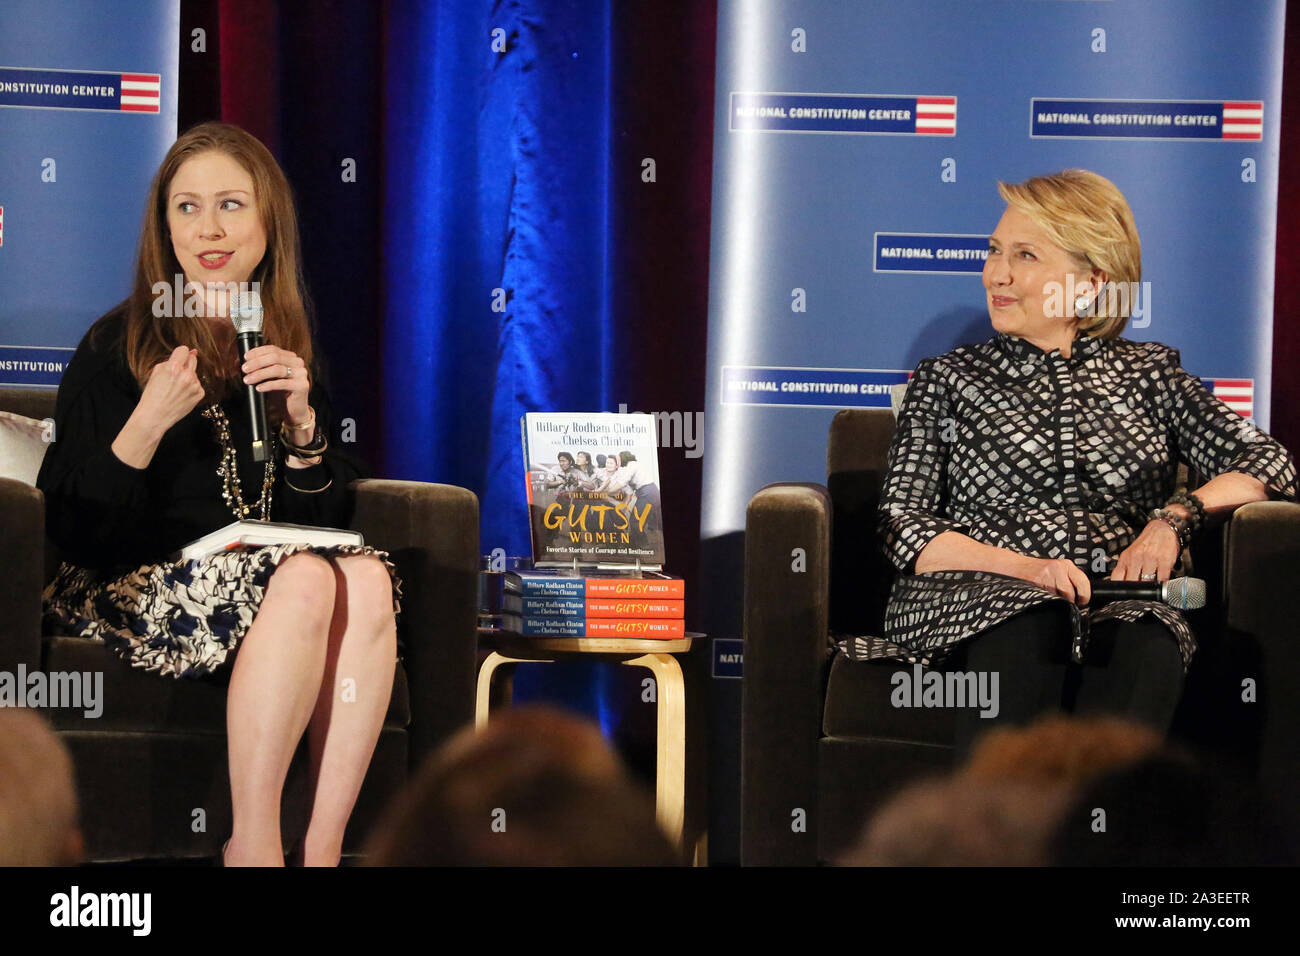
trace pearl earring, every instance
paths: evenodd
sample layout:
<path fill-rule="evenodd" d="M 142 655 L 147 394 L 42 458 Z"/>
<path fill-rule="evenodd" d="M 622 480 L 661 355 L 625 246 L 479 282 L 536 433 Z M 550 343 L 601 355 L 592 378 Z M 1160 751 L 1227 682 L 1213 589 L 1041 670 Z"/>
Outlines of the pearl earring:
<path fill-rule="evenodd" d="M 1078 315 L 1082 315 L 1088 310 L 1090 303 L 1090 299 L 1085 295 L 1080 295 L 1075 299 L 1076 313 Z"/>

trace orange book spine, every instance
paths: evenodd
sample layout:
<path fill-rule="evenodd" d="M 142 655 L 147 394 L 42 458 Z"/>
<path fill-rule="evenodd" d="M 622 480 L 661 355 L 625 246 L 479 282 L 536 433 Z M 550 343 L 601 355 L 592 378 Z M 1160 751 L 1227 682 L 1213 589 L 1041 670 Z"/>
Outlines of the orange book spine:
<path fill-rule="evenodd" d="M 587 637 L 601 638 L 656 639 L 671 640 L 682 639 L 685 635 L 684 620 L 648 619 L 606 619 L 588 618 L 586 622 Z"/>
<path fill-rule="evenodd" d="M 629 618 L 680 619 L 684 617 L 684 600 L 635 599 L 619 600 L 588 598 L 586 602 L 586 615 L 590 618 Z"/>
<path fill-rule="evenodd" d="M 585 584 L 585 593 L 587 598 L 620 598 L 624 599 L 651 598 L 666 600 L 685 600 L 685 583 L 683 579 L 617 579 L 587 578 Z"/>

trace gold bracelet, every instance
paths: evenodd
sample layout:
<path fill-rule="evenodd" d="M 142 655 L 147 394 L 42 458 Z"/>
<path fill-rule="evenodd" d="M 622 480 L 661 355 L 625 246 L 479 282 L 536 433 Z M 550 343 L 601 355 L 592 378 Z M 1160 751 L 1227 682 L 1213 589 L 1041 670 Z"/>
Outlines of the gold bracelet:
<path fill-rule="evenodd" d="M 310 417 L 306 423 L 299 425 L 295 425 L 289 424 L 287 417 L 281 424 L 287 427 L 289 431 L 296 431 L 310 429 L 314 430 L 316 422 L 316 415 L 314 410 L 309 406 Z"/>
<path fill-rule="evenodd" d="M 300 458 L 315 457 L 322 454 L 328 447 L 328 442 L 324 435 L 314 435 L 312 445 L 298 445 L 291 442 L 281 433 L 280 438 L 280 444 L 286 449 L 288 453 Z"/>
<path fill-rule="evenodd" d="M 310 423 L 311 429 L 309 440 L 306 444 L 297 443 L 289 437 L 289 430 L 286 422 L 281 422 L 279 439 L 281 444 L 289 451 L 298 455 L 297 457 L 314 456 L 323 452 L 328 445 L 328 441 L 324 433 L 318 433 L 314 414 Z M 305 425 L 300 429 L 306 429 Z"/>

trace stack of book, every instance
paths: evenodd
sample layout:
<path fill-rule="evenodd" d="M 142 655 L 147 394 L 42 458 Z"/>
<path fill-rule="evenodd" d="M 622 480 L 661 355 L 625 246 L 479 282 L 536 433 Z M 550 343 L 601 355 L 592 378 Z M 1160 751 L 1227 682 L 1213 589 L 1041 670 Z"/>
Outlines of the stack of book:
<path fill-rule="evenodd" d="M 489 576 L 497 581 L 487 595 L 484 624 L 529 637 L 572 637 L 674 640 L 684 638 L 684 579 L 646 571 L 641 577 L 593 571 L 584 575 L 567 572 L 537 570 L 504 573 Z"/>
<path fill-rule="evenodd" d="M 685 580 L 663 573 L 664 549 L 655 416 L 642 414 L 576 413 L 526 413 L 521 422 L 532 554 L 530 569 L 484 571 L 480 584 L 480 626 L 538 638 L 573 637 L 674 640 L 685 637 Z"/>

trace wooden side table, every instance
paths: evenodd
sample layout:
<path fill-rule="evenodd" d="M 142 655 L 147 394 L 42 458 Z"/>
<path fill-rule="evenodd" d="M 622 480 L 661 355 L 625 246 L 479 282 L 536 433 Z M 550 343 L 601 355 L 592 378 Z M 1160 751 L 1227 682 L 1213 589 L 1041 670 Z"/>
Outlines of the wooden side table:
<path fill-rule="evenodd" d="M 682 845 L 685 816 L 686 777 L 686 700 L 683 673 L 675 655 L 689 651 L 694 641 L 704 635 L 689 633 L 679 640 L 646 640 L 603 638 L 526 638 L 504 632 L 479 630 L 480 645 L 492 647 L 492 651 L 480 666 L 477 685 L 476 726 L 482 728 L 487 722 L 494 697 L 502 704 L 509 703 L 509 680 L 496 684 L 498 674 L 512 675 L 515 664 L 527 662 L 556 662 L 584 655 L 597 655 L 602 659 L 651 670 L 656 684 L 657 730 L 656 741 L 656 812 L 659 825 L 679 849 Z M 696 847 L 697 858 L 703 847 Z"/>

